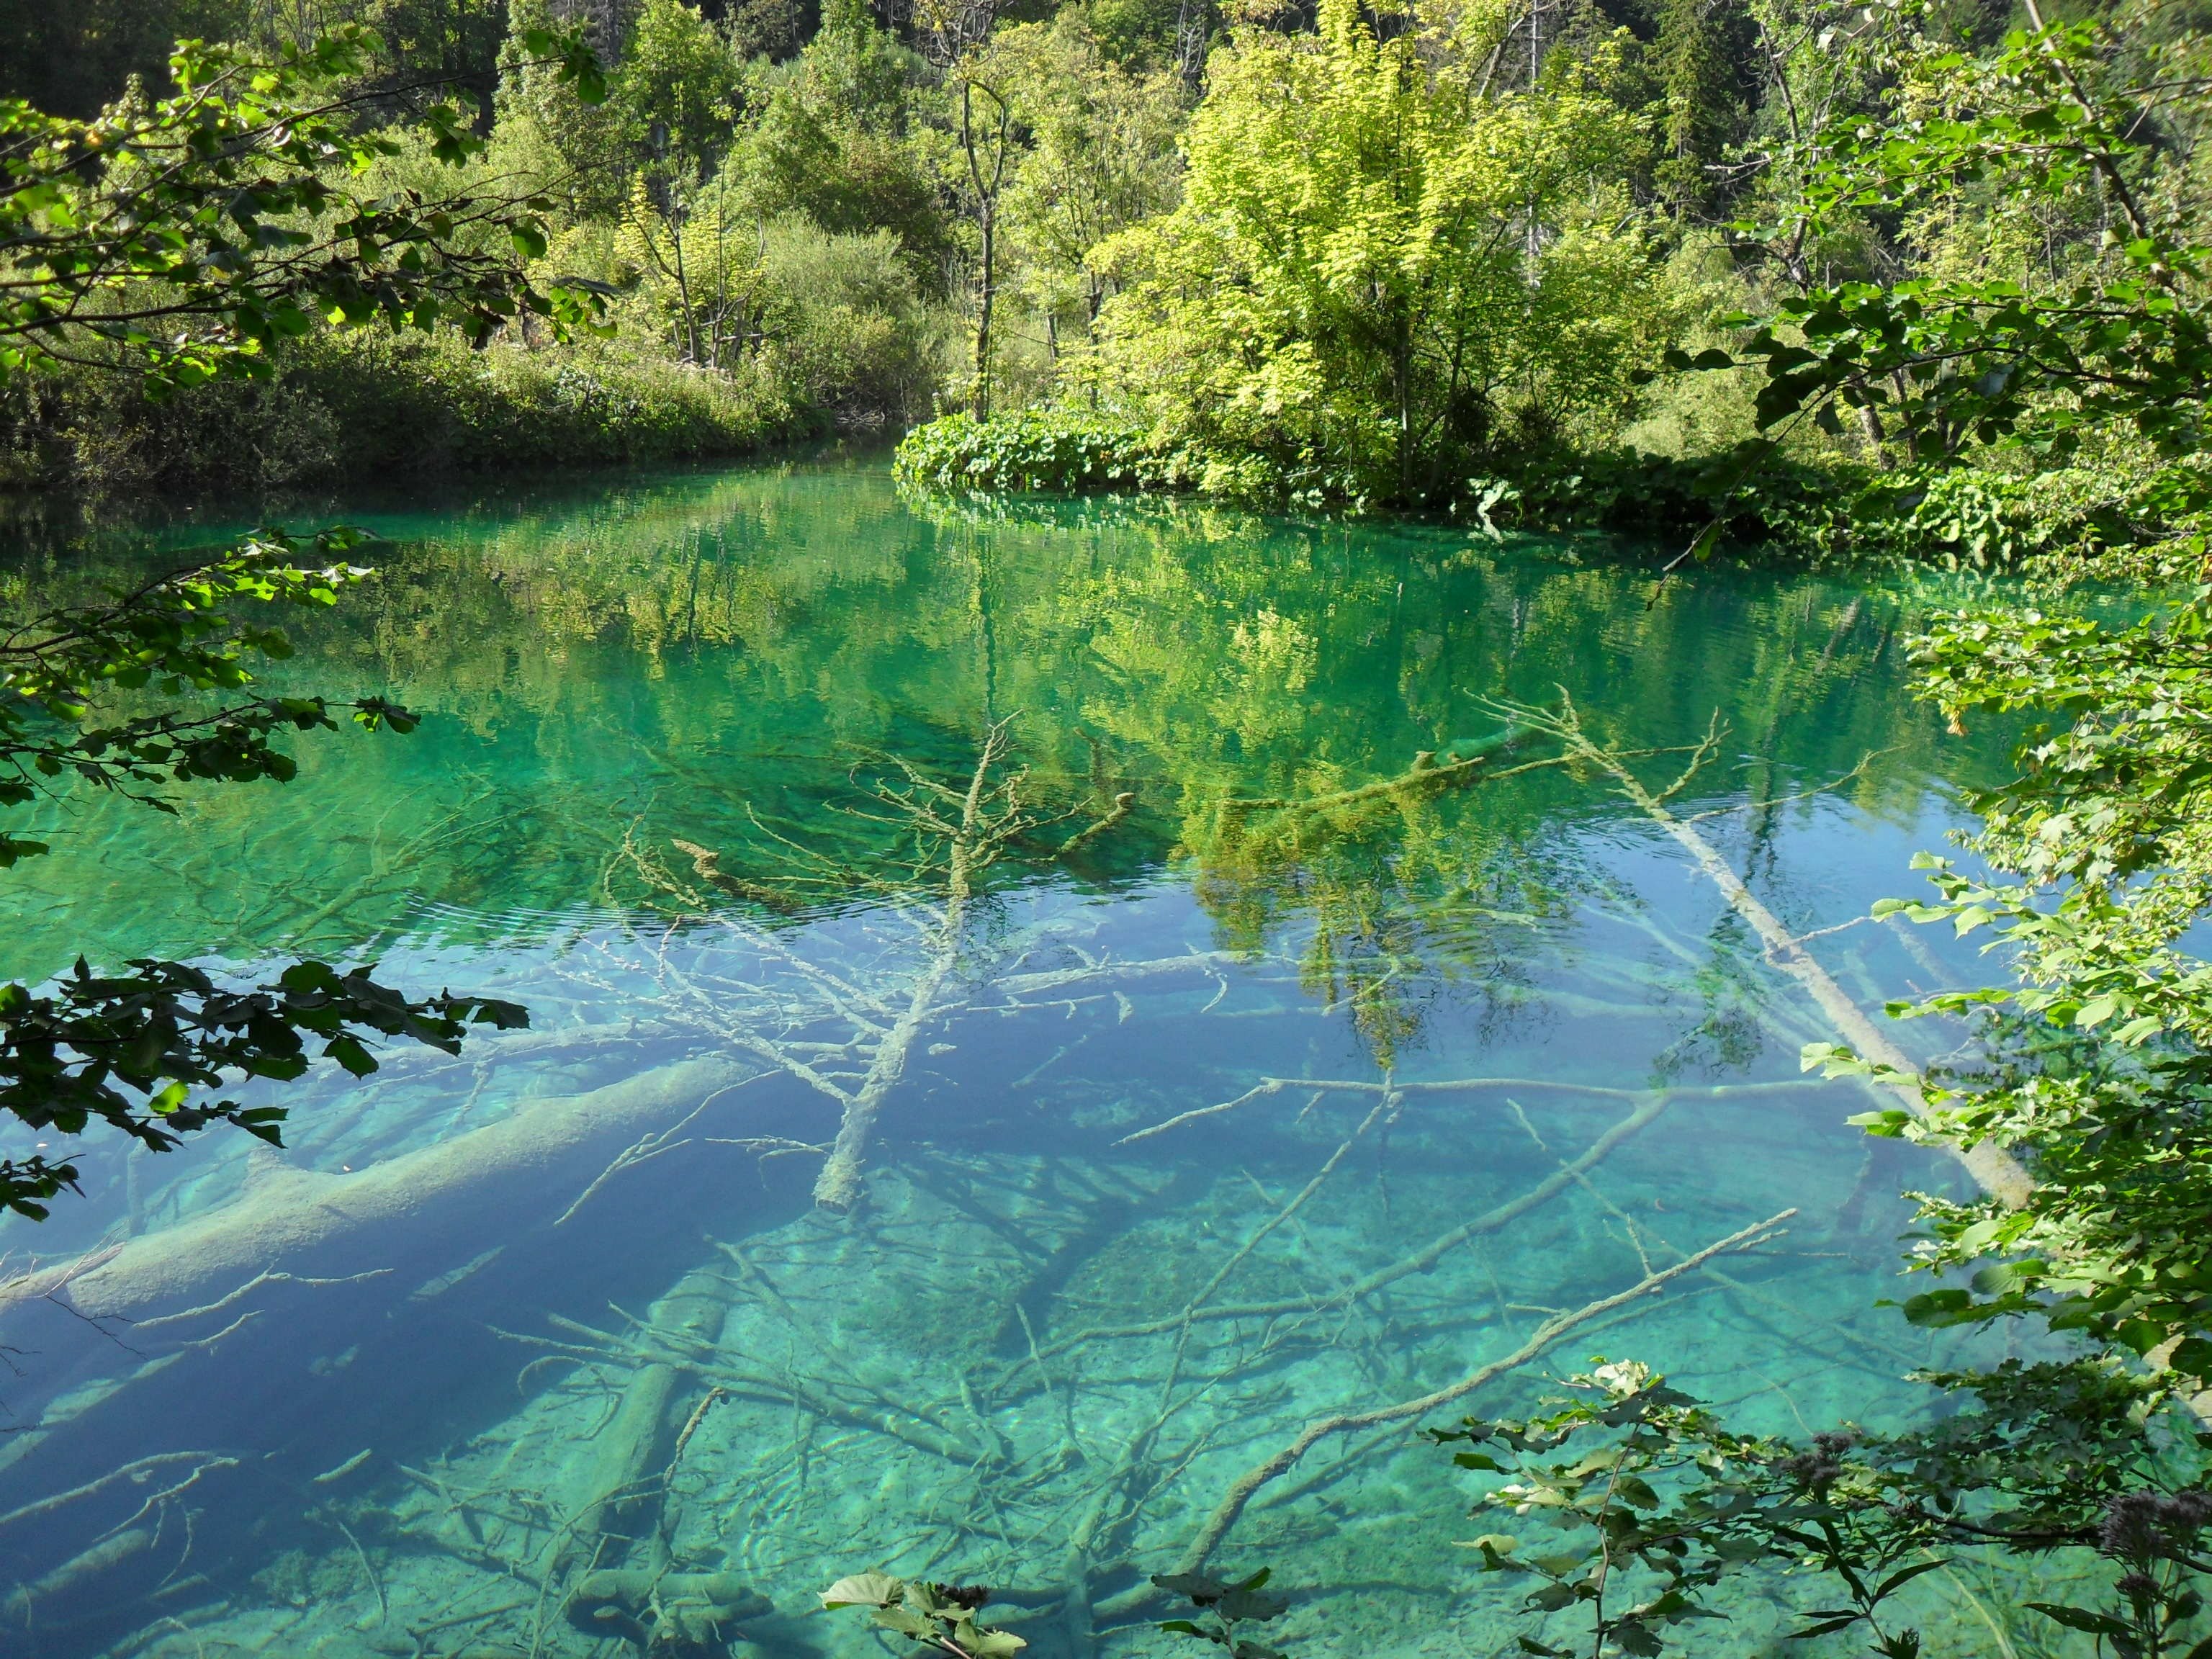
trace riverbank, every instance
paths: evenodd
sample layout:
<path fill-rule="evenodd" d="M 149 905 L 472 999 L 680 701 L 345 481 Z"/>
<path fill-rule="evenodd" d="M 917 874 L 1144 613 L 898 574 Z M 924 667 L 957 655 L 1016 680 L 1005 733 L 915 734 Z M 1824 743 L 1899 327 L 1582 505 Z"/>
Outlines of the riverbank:
<path fill-rule="evenodd" d="M 1785 453 L 1762 441 L 1701 454 L 1674 455 L 1623 447 L 1466 455 L 1461 473 L 1413 507 L 1488 533 L 1589 532 L 1673 541 L 1704 557 L 1718 548 L 1906 560 L 1948 568 L 2172 580 L 2194 568 L 2212 523 L 2212 468 L 2200 454 L 2172 459 L 2129 447 L 2042 471 L 1992 465 L 1948 470 L 1877 467 L 1829 452 Z M 1351 475 L 1267 456 L 1176 443 L 1112 413 L 1034 408 L 981 422 L 957 414 L 915 427 L 899 445 L 893 465 L 901 482 L 929 490 L 974 494 L 1193 493 L 1259 507 L 1364 514 L 1374 506 Z"/>
<path fill-rule="evenodd" d="M 0 405 L 0 490 L 61 490 L 106 497 L 234 495 L 413 477 L 739 458 L 828 432 L 831 422 L 771 373 L 711 373 L 596 343 L 533 349 L 516 343 L 472 350 L 455 337 L 324 336 L 286 350 L 267 377 L 209 383 L 161 399 L 90 368 L 14 383 Z"/>

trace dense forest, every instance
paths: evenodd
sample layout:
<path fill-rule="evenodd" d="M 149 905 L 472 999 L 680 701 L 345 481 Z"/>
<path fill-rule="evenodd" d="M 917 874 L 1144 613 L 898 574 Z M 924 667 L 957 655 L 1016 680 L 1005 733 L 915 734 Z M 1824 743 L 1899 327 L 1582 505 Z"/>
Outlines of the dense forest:
<path fill-rule="evenodd" d="M 2065 1600 L 2022 1601 L 2050 1637 L 2128 1658 L 2212 1655 L 2201 1583 L 2212 1567 L 2212 981 L 2197 931 L 2212 901 L 2212 471 L 2203 422 L 2212 378 L 2212 16 L 2197 0 L 1443 0 L 1443 4 L 1159 0 L 0 0 L 0 483 L 111 514 L 153 498 L 745 454 L 831 434 L 880 443 L 921 511 L 1039 491 L 1188 497 L 1240 513 L 1407 519 L 1494 550 L 1526 533 L 1615 532 L 1650 592 L 1772 565 L 1947 572 L 1974 605 L 1939 610 L 1906 647 L 1931 746 L 1984 724 L 2036 723 L 1956 857 L 1923 860 L 1933 892 L 1877 913 L 1998 942 L 1984 987 L 1936 987 L 1889 1012 L 1955 1021 L 1974 1042 L 1921 1066 L 1848 1011 L 1802 1065 L 1890 1090 L 1863 1129 L 1959 1153 L 1981 1190 L 1917 1195 L 1910 1326 L 2028 1333 L 2002 1363 L 1919 1376 L 1945 1407 L 1917 1429 L 1750 1434 L 1631 1360 L 1580 1374 L 1547 1413 L 1435 1425 L 1501 1528 L 1466 1542 L 1471 1564 L 1528 1582 L 1526 1653 L 1694 1651 L 1724 1580 L 1778 1561 L 1810 1578 L 1802 1632 L 1919 1654 L 1911 1586 L 1959 1550 L 2091 1565 Z M 258 607 L 352 605 L 358 536 L 262 534 L 180 574 L 53 605 L 0 641 L 0 807 L 27 807 L 58 781 L 155 804 L 171 785 L 286 781 L 298 733 L 414 729 L 408 707 L 256 690 L 258 665 L 290 649 Z M 501 996 L 395 989 L 368 963 L 302 961 L 248 988 L 185 962 L 78 963 L 54 982 L 0 987 L 0 1108 L 64 1146 L 0 1162 L 0 1202 L 40 1218 L 80 1185 L 70 1139 L 97 1121 L 157 1152 L 218 1123 L 281 1144 L 283 1109 L 233 1099 L 240 1075 L 289 1082 L 325 1057 L 365 1077 L 384 1038 L 448 1050 L 531 1017 Z M 1672 800 L 1723 741 L 1693 743 L 1666 788 L 1560 691 L 1486 704 L 1500 734 L 1321 797 L 1340 816 L 1390 809 L 1505 762 L 1598 779 L 1710 876 L 1753 948 L 1832 1012 L 1850 1001 Z M 1182 830 L 1215 897 L 1238 884 L 1251 949 L 1279 905 L 1335 914 L 1305 971 L 1328 981 L 1377 878 L 1249 838 L 1219 811 Z M 888 772 L 878 794 L 953 848 L 937 922 L 948 975 L 975 874 L 1024 834 L 994 716 L 970 780 Z M 866 1573 L 823 1597 L 953 1659 L 1006 1659 L 1023 1644 L 963 1587 Z M 1264 1572 L 1212 1577 L 1208 1554 L 1251 1494 L 1232 1491 L 1212 1533 L 1150 1583 L 1193 1612 L 1163 1628 L 1242 1659 L 1279 1659 L 1250 1629 L 1286 1611 Z M 641 564 L 602 575 L 584 555 L 558 598 L 617 616 Z M 1009 609 L 1088 620 L 1096 569 Z M 1841 641 L 1775 611 L 1776 652 L 1828 662 Z M 1394 1010 L 1352 998 L 1389 1092 Z M 673 842 L 723 896 L 761 897 L 704 846 Z M 709 1651 L 720 1614 L 643 1639 L 649 1651 Z M 1239 566 L 1240 605 L 1295 586 L 1287 574 Z M 1103 785 L 1085 842 L 1133 810 Z M 0 866 L 51 850 L 0 831 Z M 1212 736 L 1197 690 L 1176 731 Z M 672 587 L 627 614 L 673 615 Z"/>
<path fill-rule="evenodd" d="M 504 240 L 502 212 L 532 214 L 526 281 L 588 306 L 575 329 L 522 315 L 480 336 L 304 327 L 228 362 L 241 374 L 174 398 L 108 397 L 99 350 L 51 354 L 7 390 L 8 469 L 17 480 L 235 489 L 384 472 L 724 453 L 833 427 L 896 432 L 931 413 L 1030 414 L 984 441 L 942 425 L 909 456 L 917 476 L 1031 482 L 1146 481 L 1244 497 L 1441 507 L 1501 525 L 1568 520 L 1808 540 L 2008 564 L 2027 551 L 2159 548 L 2191 532 L 2204 489 L 2190 441 L 2203 383 L 2187 250 L 2200 233 L 2201 36 L 2187 8 L 2154 4 L 2019 37 L 2002 9 L 1566 4 L 1375 12 L 1093 3 L 1048 8 L 614 5 L 580 12 L 474 3 L 197 9 L 27 3 L 9 22 L 3 91 L 58 117 L 142 120 L 173 91 L 173 38 L 237 39 L 264 55 L 343 40 L 295 89 L 381 139 L 347 199 L 398 197 L 446 211 L 471 258 Z M 598 102 L 526 40 L 580 22 L 605 67 Z M 2076 407 L 2032 442 L 2019 428 L 2062 403 Z"/>

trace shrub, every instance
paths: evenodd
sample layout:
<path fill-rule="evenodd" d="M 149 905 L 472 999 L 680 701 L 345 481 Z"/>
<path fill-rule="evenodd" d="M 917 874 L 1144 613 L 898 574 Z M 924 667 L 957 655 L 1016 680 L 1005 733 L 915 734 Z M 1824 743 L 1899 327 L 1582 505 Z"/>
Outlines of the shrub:
<path fill-rule="evenodd" d="M 158 402 L 88 369 L 20 386 L 0 411 L 0 483 L 22 486 L 70 484 L 104 493 L 256 489 L 401 473 L 600 465 L 732 456 L 808 434 L 820 424 L 765 372 L 732 378 L 594 348 L 530 350 L 515 344 L 473 352 L 449 337 L 319 337 L 289 351 L 275 376 L 249 382 L 212 382 Z"/>
<path fill-rule="evenodd" d="M 964 413 L 942 417 L 913 429 L 897 448 L 893 468 L 901 481 L 939 489 L 990 492 L 1050 490 L 1080 492 L 1116 489 L 1150 490 L 1186 488 L 1193 482 L 1189 457 L 1158 447 L 1137 428 L 1112 416 L 1035 408 L 980 422 Z"/>
<path fill-rule="evenodd" d="M 763 234 L 761 268 L 769 355 L 776 376 L 797 400 L 845 424 L 901 426 L 927 406 L 936 385 L 941 317 L 922 301 L 901 243 L 888 229 L 863 234 L 830 234 L 794 216 L 769 224 Z"/>

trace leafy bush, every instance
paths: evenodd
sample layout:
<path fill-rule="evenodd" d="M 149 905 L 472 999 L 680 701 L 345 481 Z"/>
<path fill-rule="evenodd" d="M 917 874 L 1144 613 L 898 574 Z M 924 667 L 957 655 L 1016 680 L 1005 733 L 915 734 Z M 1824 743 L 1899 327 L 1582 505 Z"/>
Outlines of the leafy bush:
<path fill-rule="evenodd" d="M 2168 575 L 2201 554 L 2195 544 L 2212 527 L 2212 470 L 2193 459 L 2153 469 L 2112 463 L 2021 475 L 1986 468 L 1885 471 L 1837 456 L 1787 459 L 1751 442 L 1710 457 L 1678 459 L 1631 450 L 1543 453 L 1516 458 L 1498 472 L 1468 478 L 1453 511 L 1487 529 L 1593 530 L 1688 541 L 1718 524 L 1716 539 L 1802 551 L 1905 559 L 1956 570 L 2070 572 L 2085 567 Z"/>
<path fill-rule="evenodd" d="M 1110 416 L 1051 410 L 1030 410 L 980 422 L 966 413 L 945 416 L 914 428 L 897 447 L 893 469 L 901 481 L 939 489 L 985 491 L 1173 489 L 1192 483 L 1188 457 L 1158 447 L 1135 427 Z"/>
<path fill-rule="evenodd" d="M 1641 143 L 1635 123 L 1599 89 L 1603 72 L 1571 74 L 1533 96 L 1506 95 L 1437 69 L 1409 29 L 1382 41 L 1351 0 L 1322 0 L 1316 33 L 1243 30 L 1216 57 L 1188 137 L 1186 193 L 1180 207 L 1108 240 L 1091 258 L 1124 285 L 1100 313 L 1099 374 L 1116 396 L 1219 458 L 1233 488 L 1414 505 L 1436 501 L 1468 453 L 1556 440 L 1616 419 L 1630 401 L 1626 374 L 1657 322 L 1638 213 L 1622 189 Z M 1528 234 L 1532 215 L 1549 227 L 1540 250 Z M 1256 479 L 1245 456 L 1267 458 Z"/>
<path fill-rule="evenodd" d="M 1875 483 L 1873 470 L 1839 460 L 1814 464 L 1765 458 L 1763 446 L 1746 446 L 1699 459 L 1654 455 L 1633 450 L 1540 453 L 1518 457 L 1498 473 L 1468 477 L 1454 507 L 1455 514 L 1489 529 L 1596 530 L 1657 538 L 1689 538 L 1719 523 L 1723 538 L 1742 544 L 1782 543 L 1808 550 L 1834 550 L 1848 540 L 1851 504 Z"/>
<path fill-rule="evenodd" d="M 888 229 L 852 234 L 826 232 L 794 216 L 769 225 L 763 235 L 763 331 L 769 335 L 771 368 L 797 401 L 848 425 L 900 424 L 927 406 L 937 380 L 938 311 L 924 305 L 899 240 Z"/>
<path fill-rule="evenodd" d="M 726 378 L 661 361 L 627 358 L 607 348 L 536 351 L 505 345 L 478 352 L 442 337 L 320 337 L 289 351 L 277 374 L 263 380 L 208 384 L 163 400 L 151 399 L 96 371 L 49 374 L 15 384 L 0 410 L 0 483 L 24 485 L 72 484 L 106 493 L 145 490 L 245 490 L 409 472 L 605 465 L 735 455 L 807 434 L 820 423 L 768 374 Z"/>

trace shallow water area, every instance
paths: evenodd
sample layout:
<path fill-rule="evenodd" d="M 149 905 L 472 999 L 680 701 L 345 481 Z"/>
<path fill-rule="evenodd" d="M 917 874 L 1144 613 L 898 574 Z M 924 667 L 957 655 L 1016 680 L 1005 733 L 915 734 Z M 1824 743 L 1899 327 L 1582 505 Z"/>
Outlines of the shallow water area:
<path fill-rule="evenodd" d="M 1990 971 L 1943 939 L 1863 919 L 2002 762 L 2002 733 L 1955 738 L 1906 694 L 1901 641 L 1942 593 L 1766 570 L 1707 570 L 1662 582 L 1600 544 L 1489 539 L 1447 526 L 1298 523 L 1182 503 L 907 500 L 871 465 L 586 480 L 428 508 L 337 510 L 392 538 L 373 583 L 293 628 L 277 686 L 391 695 L 424 715 L 419 732 L 306 738 L 294 784 L 184 793 L 179 818 L 67 796 L 30 815 L 56 851 L 9 873 L 0 975 L 165 953 L 257 976 L 295 954 L 379 963 L 388 983 L 489 992 L 526 1005 L 531 1029 L 472 1039 L 459 1057 L 394 1046 L 362 1081 L 327 1065 L 269 1097 L 292 1109 L 282 1152 L 221 1131 L 160 1158 L 93 1144 L 82 1198 L 40 1226 L 9 1219 L 0 1461 L 0 1651 L 57 1656 L 854 1654 L 883 1651 L 855 1615 L 807 1616 L 830 1580 L 866 1569 L 991 1586 L 1047 1659 L 1174 1650 L 1147 1580 L 1205 1550 L 1218 1569 L 1268 1567 L 1297 1602 L 1273 1634 L 1296 1653 L 1492 1652 L 1510 1646 L 1523 1585 L 1479 1572 L 1468 1481 L 1419 1429 L 1530 1407 L 1594 1354 L 1638 1357 L 1762 1431 L 1893 1421 L 1924 1402 L 1905 1375 L 1950 1352 L 1893 1314 L 1902 1189 L 1962 1182 L 1950 1162 L 1848 1127 L 1868 1089 L 1802 1075 L 1798 1048 L 1839 1036 L 1650 811 L 1537 726 L 1565 718 L 1710 842 L 1863 1008 Z M 24 542 L 10 568 L 23 604 L 59 603 L 212 533 L 202 529 Z M 1752 1582 L 1698 1652 L 1764 1653 L 1790 1627 L 1781 1584 Z M 1920 1021 L 1893 1036 L 1923 1059 L 1963 1034 Z M 1976 1651 L 1952 1626 L 1936 1607 L 1930 1652 Z"/>

